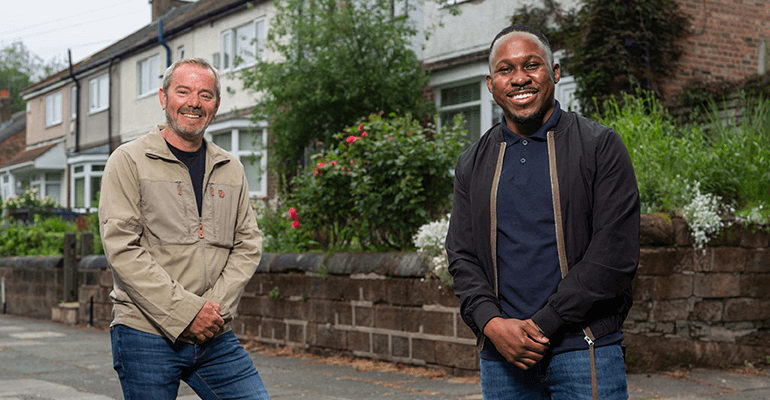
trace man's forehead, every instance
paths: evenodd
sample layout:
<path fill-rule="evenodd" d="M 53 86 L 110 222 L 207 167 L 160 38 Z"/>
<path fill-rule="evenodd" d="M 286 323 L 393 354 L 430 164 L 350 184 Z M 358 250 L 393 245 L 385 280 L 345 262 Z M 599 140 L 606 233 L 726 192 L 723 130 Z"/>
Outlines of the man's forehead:
<path fill-rule="evenodd" d="M 504 43 L 512 38 L 517 37 L 522 37 L 530 40 L 534 42 L 543 53 L 541 56 L 545 56 L 545 49 L 542 43 L 537 36 L 531 33 L 522 31 L 514 31 L 506 34 L 502 36 L 495 42 L 494 46 L 490 55 L 490 61 L 496 56 L 499 49 Z"/>

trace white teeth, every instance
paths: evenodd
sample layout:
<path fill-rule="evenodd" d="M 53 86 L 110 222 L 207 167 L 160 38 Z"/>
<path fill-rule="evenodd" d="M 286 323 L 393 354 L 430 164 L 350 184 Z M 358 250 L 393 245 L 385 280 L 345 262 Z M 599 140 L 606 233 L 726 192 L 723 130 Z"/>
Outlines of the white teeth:
<path fill-rule="evenodd" d="M 199 115 L 185 114 L 181 114 L 184 116 L 188 118 L 200 118 L 200 116 Z"/>
<path fill-rule="evenodd" d="M 517 94 L 513 96 L 514 99 L 519 100 L 531 97 L 533 95 L 530 93 L 525 93 L 521 94 Z"/>

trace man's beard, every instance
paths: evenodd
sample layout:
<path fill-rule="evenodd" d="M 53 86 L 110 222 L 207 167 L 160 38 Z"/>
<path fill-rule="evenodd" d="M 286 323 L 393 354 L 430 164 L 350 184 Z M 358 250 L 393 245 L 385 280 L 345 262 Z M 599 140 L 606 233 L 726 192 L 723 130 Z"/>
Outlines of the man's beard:
<path fill-rule="evenodd" d="M 539 109 L 539 111 L 527 118 L 522 118 L 515 115 L 511 115 L 513 122 L 519 125 L 527 126 L 539 122 L 541 125 L 543 122 L 543 118 L 545 115 L 545 111 Z"/>
<path fill-rule="evenodd" d="M 166 117 L 167 126 L 176 134 L 182 139 L 189 142 L 195 143 L 202 137 L 205 132 L 205 129 L 209 126 L 206 124 L 194 131 L 187 130 L 177 123 L 176 120 L 172 119 L 167 106 L 165 111 Z M 178 114 L 184 111 L 180 108 L 177 112 Z M 202 114 L 201 118 L 205 118 L 206 116 Z"/>

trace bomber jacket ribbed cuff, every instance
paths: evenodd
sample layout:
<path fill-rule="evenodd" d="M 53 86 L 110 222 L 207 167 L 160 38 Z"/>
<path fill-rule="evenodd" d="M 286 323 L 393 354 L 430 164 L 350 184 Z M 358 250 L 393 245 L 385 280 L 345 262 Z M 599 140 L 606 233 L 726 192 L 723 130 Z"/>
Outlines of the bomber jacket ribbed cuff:
<path fill-rule="evenodd" d="M 550 305 L 546 304 L 543 308 L 530 318 L 535 322 L 546 337 L 550 339 L 564 323 L 557 313 Z"/>
<path fill-rule="evenodd" d="M 479 304 L 473 314 L 474 323 L 478 328 L 480 332 L 478 333 L 482 333 L 487 323 L 492 319 L 496 317 L 502 317 L 499 307 L 492 301 L 486 301 Z"/>

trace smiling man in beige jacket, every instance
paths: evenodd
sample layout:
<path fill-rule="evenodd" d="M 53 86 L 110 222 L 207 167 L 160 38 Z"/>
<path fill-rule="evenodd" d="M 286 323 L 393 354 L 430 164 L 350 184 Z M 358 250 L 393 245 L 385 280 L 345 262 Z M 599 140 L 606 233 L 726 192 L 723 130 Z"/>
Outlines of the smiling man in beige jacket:
<path fill-rule="evenodd" d="M 175 399 L 181 379 L 186 381 L 202 399 L 268 399 L 268 395 L 252 361 L 230 329 L 242 292 L 260 263 L 262 241 L 249 200 L 249 191 L 243 167 L 235 157 L 203 138 L 206 129 L 215 116 L 220 103 L 220 86 L 218 72 L 203 59 L 181 59 L 165 71 L 159 101 L 166 114 L 166 125 L 157 127 L 145 136 L 119 147 L 108 160 L 103 177 L 99 210 L 100 228 L 105 251 L 113 271 L 114 289 L 110 295 L 114 305 L 111 332 L 114 364 L 126 399 Z"/>

